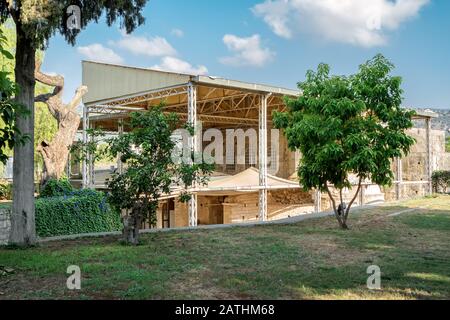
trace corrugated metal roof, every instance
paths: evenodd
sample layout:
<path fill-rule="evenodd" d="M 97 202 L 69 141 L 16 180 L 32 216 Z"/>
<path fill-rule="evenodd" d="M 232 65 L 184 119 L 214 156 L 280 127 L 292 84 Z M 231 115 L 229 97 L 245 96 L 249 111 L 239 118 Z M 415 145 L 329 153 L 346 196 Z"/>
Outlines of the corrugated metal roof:
<path fill-rule="evenodd" d="M 102 101 L 150 90 L 184 84 L 190 82 L 191 75 L 164 72 L 150 69 L 138 68 L 88 61 L 82 61 L 82 84 L 87 86 L 89 91 L 83 98 L 83 103 L 88 104 L 97 103 L 101 103 Z"/>
<path fill-rule="evenodd" d="M 103 103 L 104 101 L 131 95 L 152 90 L 186 84 L 190 82 L 194 82 L 200 85 L 238 89 L 244 91 L 249 91 L 294 96 L 298 95 L 299 91 L 268 85 L 252 83 L 209 76 L 178 73 L 145 68 L 141 68 L 90 61 L 82 61 L 82 72 L 83 84 L 88 86 L 89 91 L 84 97 L 82 102 L 86 104 Z"/>

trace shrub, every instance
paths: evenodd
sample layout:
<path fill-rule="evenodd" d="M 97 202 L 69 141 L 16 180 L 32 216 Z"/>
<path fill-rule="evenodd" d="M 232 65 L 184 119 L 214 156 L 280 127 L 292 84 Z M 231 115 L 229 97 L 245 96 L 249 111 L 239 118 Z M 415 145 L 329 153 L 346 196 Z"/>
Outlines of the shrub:
<path fill-rule="evenodd" d="M 450 188 L 450 171 L 435 171 L 432 176 L 433 191 L 437 192 L 446 192 L 447 188 Z"/>
<path fill-rule="evenodd" d="M 50 180 L 46 182 L 42 189 L 40 193 L 40 197 L 52 197 L 68 195 L 74 191 L 74 189 L 68 180 L 69 179 L 50 179 Z"/>
<path fill-rule="evenodd" d="M 12 200 L 12 184 L 8 182 L 0 182 L 0 200 Z"/>
<path fill-rule="evenodd" d="M 77 190 L 63 196 L 42 198 L 36 199 L 36 232 L 41 237 L 46 237 L 84 233 L 108 232 L 113 231 L 120 231 L 122 227 L 120 213 L 112 209 L 107 200 L 107 195 L 102 192 L 87 189 L 85 190 Z"/>

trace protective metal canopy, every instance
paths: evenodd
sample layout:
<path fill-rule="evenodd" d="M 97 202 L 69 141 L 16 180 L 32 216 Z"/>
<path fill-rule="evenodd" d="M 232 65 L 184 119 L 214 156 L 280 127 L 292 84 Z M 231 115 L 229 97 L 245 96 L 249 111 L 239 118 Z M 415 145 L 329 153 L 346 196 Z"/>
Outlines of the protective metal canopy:
<path fill-rule="evenodd" d="M 258 129 L 258 170 L 243 171 L 251 185 L 239 187 L 239 176 L 211 183 L 205 191 L 194 185 L 190 187 L 198 192 L 246 191 L 257 190 L 259 194 L 259 219 L 263 221 L 267 220 L 267 191 L 275 187 L 274 177 L 268 176 L 268 131 L 271 127 L 272 111 L 286 111 L 285 97 L 296 97 L 300 95 L 300 91 L 273 86 L 200 75 L 185 74 L 87 61 L 82 62 L 83 84 L 89 87 L 89 92 L 84 96 L 83 119 L 82 125 L 84 142 L 88 142 L 87 129 L 98 127 L 122 134 L 126 128 L 123 119 L 128 118 L 131 112 L 147 110 L 153 106 L 161 104 L 164 112 L 176 113 L 180 119 L 196 127 L 201 122 L 204 128 L 248 127 Z M 413 118 L 426 120 L 427 144 L 427 181 L 417 182 L 427 184 L 431 193 L 431 121 L 436 115 L 431 112 L 419 112 Z M 93 158 L 89 157 L 83 163 L 83 187 L 95 187 L 95 176 Z M 197 194 L 194 194 L 189 203 L 189 226 L 197 225 Z M 202 151 L 195 135 L 189 138 L 188 147 L 194 152 Z M 276 184 L 281 188 L 293 188 L 299 184 L 276 180 Z M 397 174 L 396 184 L 398 191 L 403 182 L 401 174 Z M 320 209 L 320 191 L 316 196 L 316 210 Z M 117 167 L 122 171 L 122 164 Z"/>
<path fill-rule="evenodd" d="M 280 95 L 295 96 L 299 95 L 300 91 L 273 86 L 227 79 L 219 77 L 178 73 L 144 68 L 140 68 L 89 61 L 82 61 L 82 72 L 83 84 L 90 88 L 89 92 L 83 97 L 83 103 L 88 106 L 95 105 L 116 105 L 120 104 L 125 105 L 139 104 L 143 98 L 151 98 L 152 93 L 164 89 L 171 90 L 173 93 L 165 95 L 168 97 L 177 92 L 174 88 L 185 86 L 191 82 L 201 86 L 228 89 L 244 90 L 259 93 L 270 93 Z M 216 94 L 209 94 L 208 99 L 219 96 L 217 91 Z"/>

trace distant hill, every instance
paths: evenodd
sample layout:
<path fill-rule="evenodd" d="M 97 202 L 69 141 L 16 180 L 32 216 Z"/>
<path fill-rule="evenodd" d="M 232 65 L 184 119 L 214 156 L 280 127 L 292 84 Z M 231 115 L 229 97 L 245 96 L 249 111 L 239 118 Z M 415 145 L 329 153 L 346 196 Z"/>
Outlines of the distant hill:
<path fill-rule="evenodd" d="M 449 137 L 450 135 L 450 110 L 446 109 L 415 109 L 421 111 L 430 110 L 438 114 L 440 116 L 437 118 L 432 120 L 432 128 L 436 130 L 442 130 L 446 131 L 446 136 Z M 419 121 L 416 126 L 419 127 L 424 127 L 424 124 L 420 121 Z"/>

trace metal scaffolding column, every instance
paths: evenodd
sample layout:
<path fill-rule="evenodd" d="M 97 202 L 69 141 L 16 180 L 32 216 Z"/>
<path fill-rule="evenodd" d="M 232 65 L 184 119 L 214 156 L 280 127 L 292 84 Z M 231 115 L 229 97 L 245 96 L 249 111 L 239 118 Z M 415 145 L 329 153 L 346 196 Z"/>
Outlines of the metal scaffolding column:
<path fill-rule="evenodd" d="M 117 159 L 117 172 L 118 174 L 122 174 L 123 172 L 123 163 L 121 160 L 122 154 L 119 153 Z M 123 135 L 124 127 L 123 123 L 123 119 L 119 119 L 118 122 L 118 135 L 121 136 Z"/>
<path fill-rule="evenodd" d="M 187 96 L 188 94 L 188 123 L 193 126 L 196 131 L 197 127 L 197 87 L 193 84 L 189 82 Z M 197 206 L 197 194 L 193 194 L 190 199 L 188 204 L 189 224 L 190 227 L 197 226 L 198 209 Z M 190 135 L 188 143 L 189 145 L 189 150 L 195 154 L 199 152 L 199 148 L 197 136 L 196 132 L 191 137 Z"/>
<path fill-rule="evenodd" d="M 82 138 L 83 144 L 85 147 L 88 141 L 87 130 L 89 126 L 89 107 L 83 105 L 82 111 L 83 111 L 82 133 Z M 82 166 L 82 188 L 88 188 L 90 183 L 89 178 L 87 160 L 86 155 L 83 155 Z"/>
<path fill-rule="evenodd" d="M 88 187 L 94 189 L 95 187 L 95 155 L 88 151 L 87 155 L 88 165 L 88 178 L 89 184 L 88 182 Z M 94 137 L 91 133 L 90 137 L 88 134 L 87 137 L 88 141 L 92 144 Z M 92 125 L 90 121 L 88 119 L 88 129 L 92 129 Z"/>
<path fill-rule="evenodd" d="M 316 213 L 321 212 L 321 198 L 322 194 L 320 190 L 316 190 L 314 200 L 314 209 Z"/>
<path fill-rule="evenodd" d="M 260 95 L 259 114 L 259 137 L 258 141 L 259 145 L 259 184 L 262 188 L 259 192 L 259 217 L 260 221 L 267 221 L 267 103 L 268 95 Z"/>
<path fill-rule="evenodd" d="M 359 206 L 363 206 L 365 203 L 365 194 L 367 186 L 368 185 L 363 184 L 360 189 L 359 196 Z"/>
<path fill-rule="evenodd" d="M 431 118 L 427 116 L 426 121 L 426 133 L 427 153 L 427 174 L 428 184 L 429 190 L 428 188 L 428 193 L 430 196 L 433 192 L 432 187 L 432 175 L 433 171 L 432 164 L 432 159 L 431 138 Z"/>

